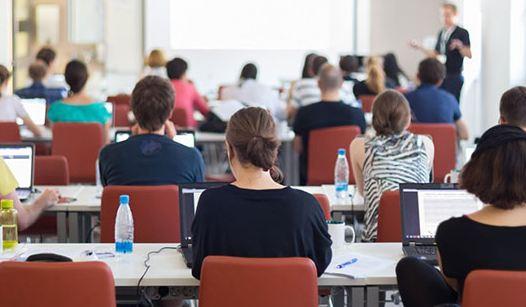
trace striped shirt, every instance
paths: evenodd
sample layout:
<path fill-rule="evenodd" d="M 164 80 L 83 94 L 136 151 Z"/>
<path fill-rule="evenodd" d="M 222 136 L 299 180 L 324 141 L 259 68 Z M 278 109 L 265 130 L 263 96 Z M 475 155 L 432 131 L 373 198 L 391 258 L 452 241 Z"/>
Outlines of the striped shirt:
<path fill-rule="evenodd" d="M 305 106 L 321 101 L 321 94 L 320 90 L 318 86 L 318 82 L 316 78 L 305 78 L 297 81 L 295 85 L 293 96 L 293 100 L 295 104 L 299 107 Z"/>
<path fill-rule="evenodd" d="M 383 192 L 398 189 L 400 183 L 425 183 L 429 182 L 431 171 L 429 157 L 425 147 L 423 136 L 416 135 L 407 132 L 398 135 L 384 136 L 377 136 L 370 139 L 365 142 L 365 157 L 363 173 L 364 175 L 364 194 L 366 210 L 364 219 L 365 227 L 362 237 L 362 241 L 375 241 L 377 237 L 378 211 L 381 196 Z"/>

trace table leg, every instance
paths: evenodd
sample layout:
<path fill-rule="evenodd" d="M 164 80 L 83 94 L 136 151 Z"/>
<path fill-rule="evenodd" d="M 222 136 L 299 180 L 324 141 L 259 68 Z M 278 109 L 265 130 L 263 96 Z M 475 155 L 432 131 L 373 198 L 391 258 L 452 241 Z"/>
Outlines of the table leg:
<path fill-rule="evenodd" d="M 80 228 L 79 213 L 77 212 L 69 212 L 68 216 L 69 232 L 69 243 L 81 243 L 80 232 Z"/>
<path fill-rule="evenodd" d="M 367 307 L 375 307 L 379 306 L 379 296 L 380 290 L 379 292 L 379 287 L 372 286 L 368 286 L 366 290 L 367 300 Z"/>
<path fill-rule="evenodd" d="M 67 229 L 67 212 L 57 212 L 56 217 L 57 215 L 57 237 L 58 243 L 67 243 L 68 238 Z"/>
<path fill-rule="evenodd" d="M 365 306 L 364 302 L 365 296 L 364 292 L 365 292 L 363 287 L 353 287 L 347 290 L 348 294 L 350 293 L 350 299 L 348 296 L 347 302 L 347 306 L 353 306 L 351 307 L 361 306 Z"/>

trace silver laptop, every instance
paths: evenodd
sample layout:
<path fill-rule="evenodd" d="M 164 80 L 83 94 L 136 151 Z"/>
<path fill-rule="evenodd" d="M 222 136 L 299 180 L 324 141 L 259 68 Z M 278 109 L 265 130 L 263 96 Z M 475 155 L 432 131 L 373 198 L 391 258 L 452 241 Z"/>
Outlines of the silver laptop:
<path fill-rule="evenodd" d="M 14 176 L 18 183 L 18 187 L 16 191 L 20 200 L 27 200 L 33 191 L 34 175 L 34 164 L 35 150 L 33 144 L 0 144 L 0 155 Z"/>
<path fill-rule="evenodd" d="M 46 118 L 46 99 L 36 98 L 34 99 L 21 99 L 21 102 L 29 117 L 37 126 L 44 126 Z M 22 119 L 18 118 L 16 119 L 18 125 L 23 125 Z"/>
<path fill-rule="evenodd" d="M 459 189 L 455 184 L 437 184 L 432 183 L 428 184 L 400 184 L 400 198 L 402 226 L 402 236 L 403 250 L 405 255 L 415 257 L 434 265 L 437 265 L 437 251 L 435 239 L 436 231 L 440 223 L 452 217 L 459 217 L 476 211 L 481 209 L 483 205 L 478 198 L 464 190 Z"/>

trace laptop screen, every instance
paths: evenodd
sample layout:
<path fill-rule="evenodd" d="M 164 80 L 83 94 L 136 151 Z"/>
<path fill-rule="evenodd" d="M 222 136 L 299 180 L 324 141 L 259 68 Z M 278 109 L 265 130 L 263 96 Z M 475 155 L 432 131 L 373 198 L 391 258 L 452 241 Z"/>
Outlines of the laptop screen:
<path fill-rule="evenodd" d="M 114 138 L 114 142 L 117 143 L 124 141 L 125 141 L 130 138 L 131 134 L 131 131 L 127 130 L 127 131 L 122 130 L 124 131 L 116 131 L 115 134 Z"/>
<path fill-rule="evenodd" d="M 37 99 L 22 99 L 21 102 L 28 115 L 34 123 L 38 126 L 44 126 L 46 118 L 46 99 L 35 98 Z M 17 117 L 17 125 L 23 125 L 23 120 Z"/>
<path fill-rule="evenodd" d="M 34 154 L 34 149 L 32 145 L 0 145 L 0 154 L 17 181 L 20 189 L 28 189 L 32 188 L 33 184 L 33 176 Z"/>
<path fill-rule="evenodd" d="M 433 243 L 438 226 L 441 222 L 453 217 L 457 217 L 474 212 L 482 208 L 483 204 L 473 195 L 450 184 L 403 184 L 400 186 L 401 192 L 401 203 L 403 242 L 413 241 L 411 242 Z"/>
<path fill-rule="evenodd" d="M 206 189 L 223 186 L 227 183 L 220 182 L 209 182 L 205 183 L 185 184 L 179 185 L 179 194 L 180 216 L 181 238 L 181 242 L 182 246 L 187 246 L 191 244 L 192 240 L 191 226 L 197 209 L 200 196 Z"/>
<path fill-rule="evenodd" d="M 195 132 L 191 130 L 177 130 L 177 134 L 174 138 L 173 140 L 178 143 L 188 147 L 193 148 L 195 147 Z"/>

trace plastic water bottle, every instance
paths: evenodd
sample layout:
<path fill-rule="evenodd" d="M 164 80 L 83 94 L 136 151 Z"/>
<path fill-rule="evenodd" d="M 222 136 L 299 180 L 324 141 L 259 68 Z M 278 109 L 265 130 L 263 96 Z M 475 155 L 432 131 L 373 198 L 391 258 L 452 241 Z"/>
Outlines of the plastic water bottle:
<path fill-rule="evenodd" d="M 132 213 L 129 204 L 129 195 L 120 195 L 120 204 L 117 212 L 115 224 L 115 244 L 116 252 L 123 254 L 131 253 L 133 250 L 134 228 L 133 219 Z"/>
<path fill-rule="evenodd" d="M 338 156 L 336 161 L 334 174 L 335 194 L 337 200 L 340 204 L 344 203 L 348 196 L 349 172 L 349 165 L 346 156 L 346 149 L 338 149 Z"/>

